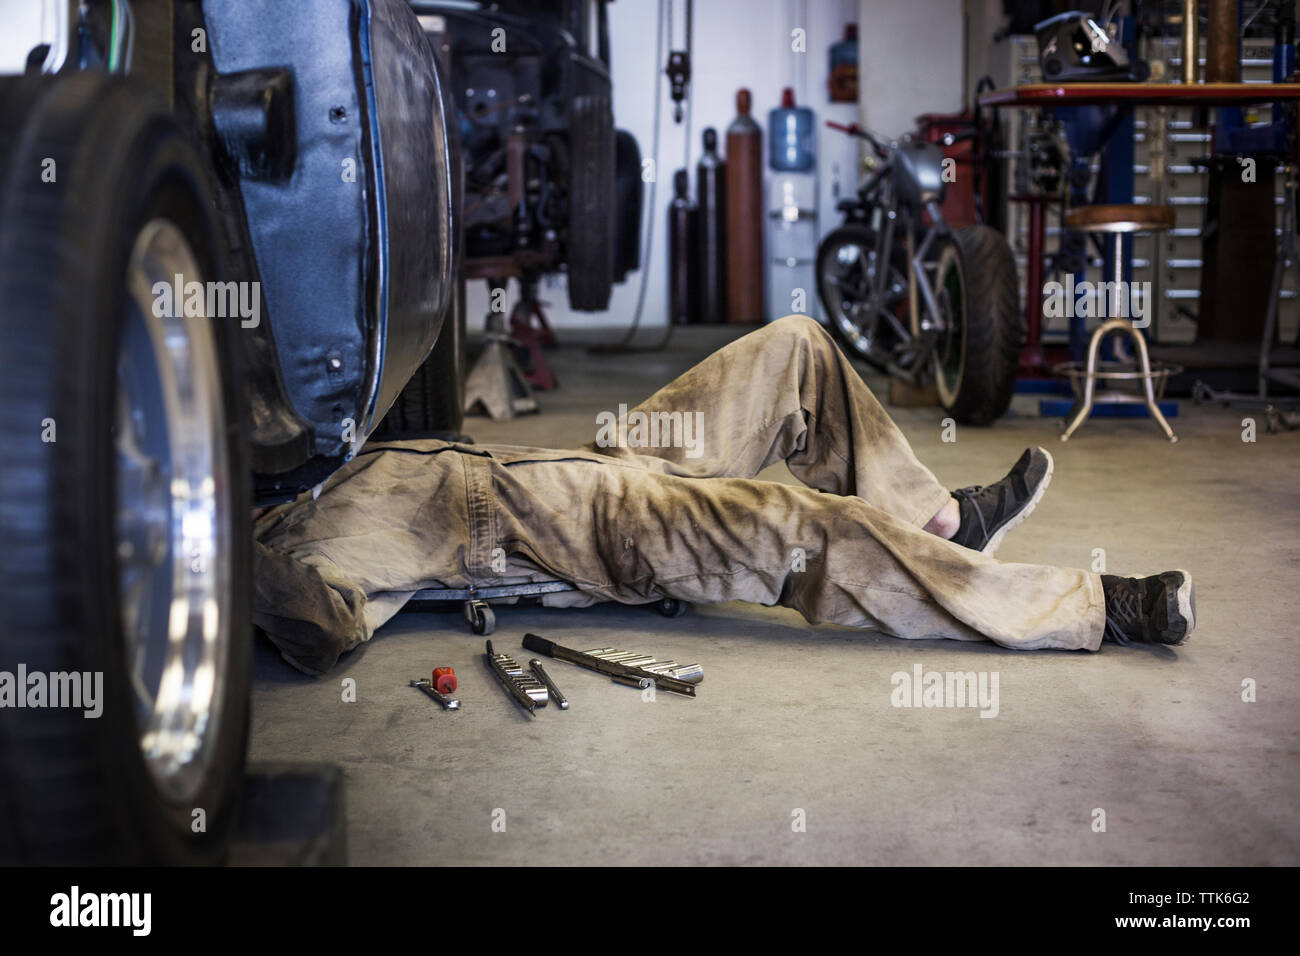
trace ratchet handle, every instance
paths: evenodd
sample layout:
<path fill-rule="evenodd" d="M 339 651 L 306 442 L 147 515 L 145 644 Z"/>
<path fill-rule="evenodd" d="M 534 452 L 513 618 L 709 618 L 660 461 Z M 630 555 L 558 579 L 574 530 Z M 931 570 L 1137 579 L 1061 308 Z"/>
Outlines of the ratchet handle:
<path fill-rule="evenodd" d="M 526 633 L 522 641 L 522 646 L 527 649 L 550 657 L 554 657 L 555 642 L 531 633 Z"/>

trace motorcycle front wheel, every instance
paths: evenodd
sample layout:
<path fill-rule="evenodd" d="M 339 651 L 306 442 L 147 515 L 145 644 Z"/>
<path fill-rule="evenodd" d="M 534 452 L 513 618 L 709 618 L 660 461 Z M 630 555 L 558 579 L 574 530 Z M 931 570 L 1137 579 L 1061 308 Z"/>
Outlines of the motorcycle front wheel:
<path fill-rule="evenodd" d="M 878 370 L 886 371 L 897 337 L 883 313 L 887 311 L 892 314 L 907 297 L 906 252 L 899 246 L 892 251 L 882 302 L 872 303 L 871 298 L 880 259 L 877 233 L 864 224 L 849 223 L 828 234 L 819 246 L 817 260 L 817 278 L 819 295 L 835 335 L 853 354 L 861 357 Z"/>

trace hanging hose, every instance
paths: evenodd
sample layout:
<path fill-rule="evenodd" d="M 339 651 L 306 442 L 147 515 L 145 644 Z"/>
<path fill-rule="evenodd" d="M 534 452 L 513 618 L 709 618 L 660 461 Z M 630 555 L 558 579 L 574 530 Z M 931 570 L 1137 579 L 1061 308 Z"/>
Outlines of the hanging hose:
<path fill-rule="evenodd" d="M 671 5 L 671 0 L 660 0 L 658 9 L 654 75 L 655 89 L 653 116 L 652 151 L 655 173 L 650 184 L 644 247 L 646 251 L 636 306 L 631 325 L 621 340 L 615 344 L 591 346 L 587 351 L 592 354 L 643 353 L 662 351 L 670 342 L 675 329 L 670 319 L 666 324 L 664 334 L 658 342 L 649 346 L 632 346 L 631 342 L 636 337 L 643 312 L 653 256 L 654 225 L 657 213 L 655 205 L 656 187 L 659 176 L 660 122 L 662 95 L 662 80 L 660 76 L 660 65 L 663 61 L 665 21 L 665 7 Z M 686 47 L 688 55 L 691 51 L 693 0 L 686 0 Z M 688 91 L 685 113 L 686 145 L 686 160 L 688 169 L 691 145 L 689 136 L 691 97 Z"/>
<path fill-rule="evenodd" d="M 692 148 L 691 127 L 691 115 L 692 97 L 689 92 L 691 88 L 688 84 L 684 115 L 684 167 L 689 173 Z M 688 62 L 694 70 L 694 62 L 692 54 L 693 16 L 693 0 L 686 0 L 685 15 L 685 49 Z"/>
<path fill-rule="evenodd" d="M 111 14 L 109 43 L 108 66 L 109 72 L 118 72 L 120 68 L 121 54 L 121 43 L 122 17 L 119 0 L 110 0 Z"/>

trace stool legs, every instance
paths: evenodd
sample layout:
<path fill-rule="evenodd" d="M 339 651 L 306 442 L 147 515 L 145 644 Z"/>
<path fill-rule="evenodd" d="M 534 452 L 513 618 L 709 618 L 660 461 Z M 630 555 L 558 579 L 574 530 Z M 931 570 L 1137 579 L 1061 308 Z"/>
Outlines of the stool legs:
<path fill-rule="evenodd" d="M 1124 324 L 1121 320 L 1110 320 L 1101 326 L 1090 336 L 1084 382 L 1084 392 L 1067 418 L 1066 426 L 1060 437 L 1061 442 L 1067 441 L 1070 437 L 1089 417 L 1093 408 L 1096 378 L 1096 369 L 1100 347 L 1104 336 L 1112 330 L 1118 331 Z"/>
<path fill-rule="evenodd" d="M 1121 319 L 1111 319 L 1101 325 L 1090 337 L 1085 374 L 1083 395 L 1068 415 L 1066 425 L 1060 437 L 1061 442 L 1067 441 L 1090 415 L 1094 405 L 1099 353 L 1102 342 L 1111 333 L 1123 333 L 1133 341 L 1141 373 L 1141 379 L 1144 391 L 1144 400 L 1150 414 L 1171 442 L 1176 442 L 1177 438 L 1167 420 L 1161 411 L 1155 396 L 1149 357 L 1144 337 L 1128 321 Z M 1121 400 L 1130 400 L 1127 395 Z"/>
<path fill-rule="evenodd" d="M 1144 389 L 1146 405 L 1152 417 L 1160 427 L 1170 442 L 1177 442 L 1177 437 L 1160 409 L 1154 393 L 1153 380 L 1145 337 L 1129 324 L 1120 322 L 1135 343 L 1141 369 L 1143 374 L 1141 379 Z"/>
<path fill-rule="evenodd" d="M 1060 440 L 1066 442 L 1091 414 L 1096 401 L 1108 403 L 1136 401 L 1133 397 L 1125 394 L 1107 393 L 1098 399 L 1096 392 L 1100 346 L 1105 338 L 1113 333 L 1124 333 L 1133 344 L 1140 371 L 1138 375 L 1142 383 L 1144 393 L 1143 400 L 1151 416 L 1171 442 L 1177 442 L 1177 437 L 1160 409 L 1155 395 L 1148 351 L 1144 337 L 1129 320 L 1111 318 L 1095 330 L 1090 338 L 1084 378 L 1083 393 L 1068 415 Z M 1123 255 L 1125 232 L 1117 231 L 1113 234 L 1114 280 L 1117 288 L 1122 288 L 1124 280 Z"/>

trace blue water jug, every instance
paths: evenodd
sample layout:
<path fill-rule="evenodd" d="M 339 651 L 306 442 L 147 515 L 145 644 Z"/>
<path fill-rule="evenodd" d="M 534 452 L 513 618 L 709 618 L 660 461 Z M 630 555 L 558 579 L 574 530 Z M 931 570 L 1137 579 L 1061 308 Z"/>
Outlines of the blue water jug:
<path fill-rule="evenodd" d="M 774 170 L 788 172 L 804 172 L 815 168 L 814 117 L 811 108 L 796 106 L 793 89 L 788 87 L 783 90 L 781 107 L 769 111 L 769 165 Z"/>

